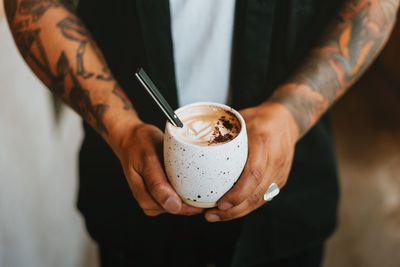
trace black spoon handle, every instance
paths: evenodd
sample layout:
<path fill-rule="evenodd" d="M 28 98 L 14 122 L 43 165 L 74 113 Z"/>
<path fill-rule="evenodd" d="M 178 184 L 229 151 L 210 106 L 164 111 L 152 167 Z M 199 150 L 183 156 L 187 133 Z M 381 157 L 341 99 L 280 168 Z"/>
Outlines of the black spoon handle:
<path fill-rule="evenodd" d="M 150 78 L 143 69 L 144 68 L 139 68 L 137 72 L 135 74 L 136 77 L 140 82 L 149 94 L 154 100 L 166 116 L 170 123 L 174 125 L 176 127 L 183 127 L 183 124 L 171 107 L 165 99 L 161 94 L 155 85 Z"/>

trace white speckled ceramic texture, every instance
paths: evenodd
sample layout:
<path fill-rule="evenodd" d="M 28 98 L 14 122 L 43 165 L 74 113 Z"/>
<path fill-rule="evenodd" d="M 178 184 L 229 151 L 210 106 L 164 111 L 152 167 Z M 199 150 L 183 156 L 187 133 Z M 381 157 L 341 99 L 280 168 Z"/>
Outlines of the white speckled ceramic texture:
<path fill-rule="evenodd" d="M 247 134 L 244 120 L 238 112 L 225 105 L 208 102 L 198 102 L 182 107 L 176 111 L 177 115 L 185 110 L 195 106 L 216 106 L 229 111 L 236 115 L 241 124 L 241 131 L 233 140 L 222 144 L 205 146 L 192 144 L 176 138 L 171 130 L 174 126 L 167 121 L 164 138 L 164 162 L 167 175 L 170 182 L 185 203 L 195 207 L 208 208 L 215 207 L 218 200 L 230 189 L 240 176 L 247 160 L 248 151 Z"/>

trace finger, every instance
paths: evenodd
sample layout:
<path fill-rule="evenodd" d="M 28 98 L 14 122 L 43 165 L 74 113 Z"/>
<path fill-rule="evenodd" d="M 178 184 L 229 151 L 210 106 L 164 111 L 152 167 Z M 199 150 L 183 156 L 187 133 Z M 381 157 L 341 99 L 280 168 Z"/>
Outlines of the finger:
<path fill-rule="evenodd" d="M 265 174 L 265 178 L 256 190 L 247 199 L 237 206 L 230 208 L 232 209 L 225 210 L 213 209 L 206 212 L 206 219 L 210 222 L 223 221 L 227 221 L 239 218 L 244 216 L 248 214 L 266 203 L 264 199 L 264 195 L 268 190 L 269 186 L 274 182 L 277 183 L 279 188 L 282 188 L 286 181 L 289 173 L 290 167 L 291 165 L 289 160 L 283 166 L 279 165 L 275 165 L 269 164 L 271 166 L 267 166 L 267 170 Z"/>
<path fill-rule="evenodd" d="M 188 205 L 182 201 L 182 207 L 180 211 L 177 215 L 191 216 L 196 215 L 203 213 L 204 213 L 204 209 L 195 207 Z M 156 147 L 157 155 L 158 155 L 160 160 L 163 161 L 163 139 L 161 138 L 162 139 L 158 140 Z"/>
<path fill-rule="evenodd" d="M 128 182 L 132 190 L 133 194 L 139 205 L 143 210 L 146 215 L 151 216 L 156 216 L 166 212 L 163 207 L 162 207 L 155 201 L 147 190 L 141 177 L 136 173 L 137 178 L 129 179 L 128 178 Z M 186 204 L 183 204 L 179 215 L 191 216 L 203 213 L 204 209 L 193 207 Z"/>
<path fill-rule="evenodd" d="M 205 216 L 207 221 L 212 222 L 223 221 L 227 221 L 239 218 L 244 216 L 248 214 L 266 203 L 264 199 L 264 195 L 268 189 L 271 182 L 270 179 L 264 179 L 263 181 L 252 194 L 249 195 L 247 199 L 238 205 L 227 210 L 213 209 L 208 211 Z M 272 172 L 266 172 L 266 176 L 269 178 Z"/>
<path fill-rule="evenodd" d="M 151 196 L 147 190 L 142 179 L 139 174 L 137 174 L 132 168 L 130 172 L 127 176 L 127 180 L 135 199 L 146 215 L 151 216 L 156 216 L 166 212 Z"/>
<path fill-rule="evenodd" d="M 184 203 L 183 202 L 181 212 L 180 210 L 179 215 L 191 216 L 196 215 L 203 213 L 204 213 L 204 209 L 190 206 Z"/>
<path fill-rule="evenodd" d="M 265 203 L 264 198 L 263 200 L 264 191 L 263 189 L 259 189 L 254 193 L 247 199 L 238 205 L 230 209 L 224 211 L 217 209 L 213 209 L 206 212 L 205 215 L 206 220 L 210 222 L 227 221 L 235 219 L 240 218 L 248 214 Z"/>
<path fill-rule="evenodd" d="M 231 190 L 226 193 L 218 202 L 218 207 L 222 210 L 226 210 L 239 205 L 247 199 L 256 189 L 260 185 L 264 178 L 267 162 L 267 153 L 262 144 L 266 141 L 263 141 L 257 138 L 259 140 L 253 140 L 249 147 L 249 156 L 245 167 L 243 171 L 241 176 Z"/>
<path fill-rule="evenodd" d="M 161 166 L 160 160 L 155 151 L 150 151 L 150 153 L 144 156 L 143 161 L 143 167 L 140 173 L 144 181 L 147 188 L 151 195 L 157 202 L 161 206 L 168 212 L 173 214 L 177 214 L 181 211 L 182 205 L 182 201 L 171 186 L 168 181 Z"/>

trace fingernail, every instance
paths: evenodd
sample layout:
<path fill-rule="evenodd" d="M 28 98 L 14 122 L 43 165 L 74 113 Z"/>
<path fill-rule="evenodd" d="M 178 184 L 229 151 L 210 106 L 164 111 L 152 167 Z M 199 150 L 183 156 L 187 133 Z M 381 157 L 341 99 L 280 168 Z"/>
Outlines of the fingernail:
<path fill-rule="evenodd" d="M 179 212 L 181 208 L 181 204 L 180 200 L 173 196 L 170 196 L 164 203 L 163 207 L 167 212 L 175 214 Z"/>
<path fill-rule="evenodd" d="M 220 217 L 218 215 L 214 214 L 207 214 L 206 217 L 207 221 L 211 222 L 215 222 L 220 221 Z"/>
<path fill-rule="evenodd" d="M 224 211 L 229 209 L 233 207 L 233 205 L 231 203 L 225 202 L 221 204 L 217 207 L 221 210 Z"/>

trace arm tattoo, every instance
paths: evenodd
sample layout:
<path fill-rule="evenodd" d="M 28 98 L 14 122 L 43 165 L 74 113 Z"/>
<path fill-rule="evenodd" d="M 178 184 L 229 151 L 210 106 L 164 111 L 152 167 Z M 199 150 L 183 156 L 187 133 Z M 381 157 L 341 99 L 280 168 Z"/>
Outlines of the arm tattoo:
<path fill-rule="evenodd" d="M 64 52 L 60 56 L 57 62 L 57 71 L 56 75 L 53 75 L 43 44 L 39 34 L 41 29 L 36 29 L 34 30 L 28 30 L 21 32 L 16 32 L 16 41 L 22 55 L 27 61 L 32 63 L 41 73 L 46 79 L 48 85 L 58 96 L 62 97 L 64 93 L 64 77 L 67 73 L 68 65 L 69 63 Z"/>
<path fill-rule="evenodd" d="M 95 104 L 94 106 L 89 96 L 89 90 L 82 87 L 77 79 L 74 75 L 70 75 L 73 83 L 73 86 L 70 93 L 70 102 L 72 107 L 80 113 L 83 117 L 87 119 L 90 124 L 94 126 L 99 133 L 103 134 L 103 133 L 107 134 L 107 130 L 103 122 L 103 116 L 108 107 L 108 104 Z"/>
<path fill-rule="evenodd" d="M 293 76 L 274 93 L 270 100 L 284 104 L 292 114 L 296 121 L 301 135 L 305 134 L 325 111 L 363 74 L 380 52 L 387 40 L 395 21 L 399 0 L 347 0 L 340 11 L 336 19 L 328 29 L 325 35 L 317 46 L 311 52 L 305 63 L 295 72 Z"/>
<path fill-rule="evenodd" d="M 87 29 L 76 17 L 57 0 L 6 0 L 6 10 L 9 23 L 18 47 L 23 57 L 49 88 L 57 95 L 62 98 L 102 135 L 108 133 L 104 120 L 104 114 L 110 109 L 109 100 L 111 96 L 122 104 L 122 109 L 132 111 L 133 107 L 130 101 L 113 77 L 101 52 L 92 39 Z M 40 19 L 53 9 L 60 9 L 68 15 L 58 22 L 42 24 Z M 50 38 L 57 38 L 63 45 L 58 51 L 53 49 L 51 57 L 48 51 Z M 49 36 L 42 35 L 46 26 L 46 32 L 51 31 L 53 35 Z M 92 92 L 89 88 L 100 88 Z M 91 63 L 96 61 L 100 63 Z"/>
<path fill-rule="evenodd" d="M 130 110 L 134 107 L 132 107 L 132 104 L 129 100 L 128 102 L 128 98 L 123 90 L 119 87 L 117 83 L 116 82 L 112 91 L 113 94 L 115 95 L 122 101 L 123 105 L 123 109 L 126 110 Z"/>
<path fill-rule="evenodd" d="M 49 8 L 59 6 L 58 2 L 54 0 L 21 0 L 20 2 L 18 11 L 21 15 L 26 16 L 30 16 L 32 20 L 32 22 L 37 22 L 44 14 Z"/>
<path fill-rule="evenodd" d="M 86 47 L 90 44 L 94 50 L 96 54 L 101 60 L 103 64 L 103 73 L 96 75 L 96 79 L 101 80 L 112 80 L 112 78 L 109 70 L 102 55 L 99 51 L 97 47 L 91 42 L 91 38 L 90 34 L 79 20 L 71 17 L 67 17 L 61 21 L 57 24 L 65 38 L 75 42 L 79 42 L 79 46 L 76 53 L 77 69 L 77 74 L 81 76 L 86 79 L 91 77 L 95 74 L 87 70 L 84 65 L 84 59 Z"/>
<path fill-rule="evenodd" d="M 76 53 L 77 67 L 77 74 L 81 76 L 86 79 L 92 77 L 94 73 L 85 70 L 84 63 L 84 59 L 85 49 L 88 43 L 89 35 L 87 31 L 79 21 L 72 18 L 68 17 L 59 22 L 57 25 L 61 30 L 62 34 L 68 39 L 79 43 L 79 46 Z"/>
<path fill-rule="evenodd" d="M 70 91 L 68 101 L 72 107 L 94 126 L 99 133 L 107 133 L 106 127 L 102 121 L 102 117 L 107 109 L 107 104 L 101 104 L 93 105 L 90 99 L 88 90 L 84 89 L 75 76 L 70 66 L 70 64 L 65 52 L 62 52 L 57 61 L 56 68 L 56 74 L 53 74 L 50 69 L 50 65 L 41 40 L 39 34 L 41 30 L 34 30 L 30 31 L 22 32 L 17 35 L 17 42 L 22 54 L 27 60 L 32 62 L 45 76 L 48 80 L 47 83 L 54 93 L 61 97 L 63 96 L 66 90 L 65 85 L 67 80 L 72 80 L 72 87 Z"/>

